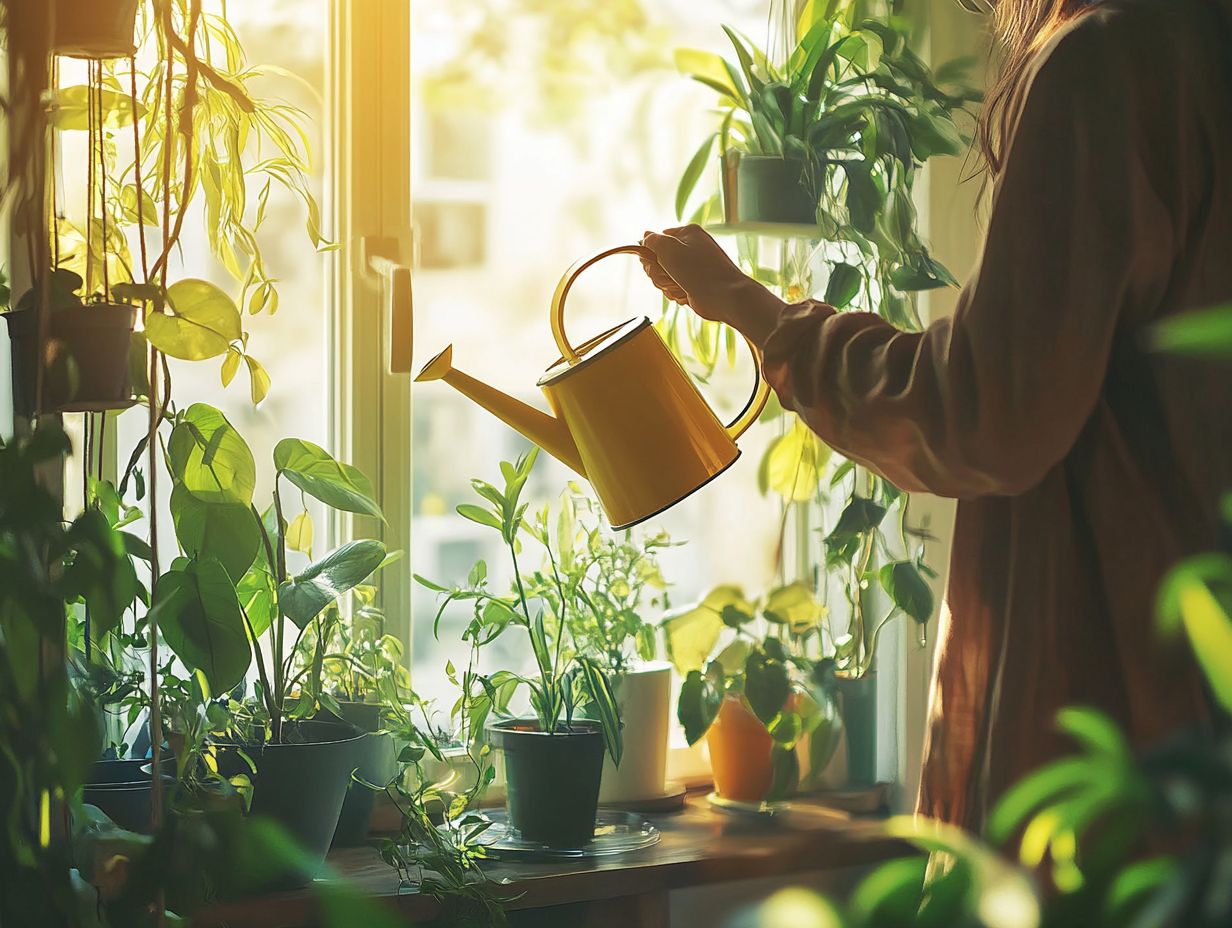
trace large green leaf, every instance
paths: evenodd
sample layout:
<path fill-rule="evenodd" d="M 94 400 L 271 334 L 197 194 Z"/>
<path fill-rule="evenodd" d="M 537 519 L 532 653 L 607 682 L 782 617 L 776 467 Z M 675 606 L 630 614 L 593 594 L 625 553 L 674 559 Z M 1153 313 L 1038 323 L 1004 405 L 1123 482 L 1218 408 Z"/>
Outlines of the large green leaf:
<path fill-rule="evenodd" d="M 880 583 L 895 605 L 918 623 L 927 623 L 933 612 L 934 598 L 930 587 L 913 561 L 905 560 L 884 565 L 878 573 Z"/>
<path fill-rule="evenodd" d="M 168 443 L 168 452 L 172 474 L 198 500 L 209 503 L 236 503 L 248 506 L 252 501 L 256 478 L 255 463 L 251 452 L 244 440 L 218 409 L 204 404 L 193 404 L 184 414 L 173 430 Z"/>
<path fill-rule="evenodd" d="M 236 585 L 236 594 L 249 621 L 254 635 L 261 636 L 273 623 L 277 610 L 277 585 L 264 557 L 259 557 Z"/>
<path fill-rule="evenodd" d="M 277 444 L 274 453 L 274 463 L 279 473 L 304 492 L 335 509 L 384 519 L 381 509 L 374 497 L 372 485 L 366 476 L 355 467 L 338 461 L 317 445 L 301 439 L 284 439 Z"/>
<path fill-rule="evenodd" d="M 817 493 L 822 470 L 831 457 L 831 449 L 797 417 L 793 417 L 791 428 L 770 444 L 759 466 L 758 479 L 760 491 L 764 494 L 772 491 L 788 502 L 804 502 L 812 499 Z"/>
<path fill-rule="evenodd" d="M 841 309 L 847 307 L 858 294 L 863 278 L 861 271 L 855 266 L 845 263 L 836 263 L 832 269 L 825 293 L 824 301 L 829 304 Z"/>
<path fill-rule="evenodd" d="M 184 569 L 165 573 L 156 584 L 154 609 L 161 632 L 174 653 L 191 669 L 201 670 L 214 693 L 227 692 L 242 680 L 251 662 L 250 647 L 234 585 L 218 560 L 190 560 Z"/>
<path fill-rule="evenodd" d="M 309 566 L 304 572 L 279 585 L 279 601 L 281 612 L 302 629 L 327 606 L 344 593 L 365 581 L 385 561 L 385 545 L 379 541 L 368 539 L 345 544 Z"/>
<path fill-rule="evenodd" d="M 755 613 L 753 605 L 746 600 L 740 588 L 733 585 L 724 585 L 711 590 L 701 603 L 670 613 L 662 622 L 669 659 L 681 674 L 704 668 L 725 626 L 723 615 L 725 609 L 732 609 L 749 616 Z"/>
<path fill-rule="evenodd" d="M 808 586 L 798 581 L 771 591 L 762 610 L 765 618 L 771 622 L 788 625 L 791 631 L 796 634 L 802 634 L 809 629 L 817 626 L 825 613 L 825 609 Z"/>
<path fill-rule="evenodd" d="M 172 357 L 190 361 L 209 359 L 223 354 L 232 342 L 242 338 L 241 315 L 233 300 L 218 287 L 204 280 L 188 279 L 171 285 L 167 292 L 167 302 L 172 313 L 150 313 L 145 322 L 145 336 L 155 348 Z"/>
<path fill-rule="evenodd" d="M 219 561 L 233 581 L 239 581 L 252 564 L 261 544 L 260 532 L 252 508 L 241 503 L 206 503 L 197 498 L 181 483 L 177 482 L 170 497 L 170 507 L 178 541 L 188 556 L 200 559 L 213 558 Z"/>
<path fill-rule="evenodd" d="M 57 129 L 65 131 L 73 130 L 84 131 L 89 129 L 91 122 L 91 104 L 88 86 L 83 84 L 64 87 L 55 92 L 55 103 L 51 117 L 51 123 Z M 112 129 L 131 125 L 134 117 L 133 101 L 130 96 L 104 87 L 96 88 L 98 102 L 96 106 L 102 108 L 102 127 Z M 144 116 L 145 106 L 137 103 L 137 113 Z"/>
<path fill-rule="evenodd" d="M 704 676 L 700 670 L 693 670 L 688 673 L 682 685 L 678 701 L 677 714 L 689 744 L 694 744 L 703 737 L 717 715 L 724 696 L 723 676 L 721 667 L 712 663 Z"/>
<path fill-rule="evenodd" d="M 1160 322 L 1152 329 L 1152 345 L 1158 350 L 1182 354 L 1212 357 L 1232 358 L 1232 304 L 1187 312 Z"/>
<path fill-rule="evenodd" d="M 749 654 L 745 667 L 745 697 L 754 713 L 764 724 L 769 725 L 783 708 L 789 692 L 789 682 L 787 668 L 783 662 L 768 655 L 764 650 L 756 649 Z"/>

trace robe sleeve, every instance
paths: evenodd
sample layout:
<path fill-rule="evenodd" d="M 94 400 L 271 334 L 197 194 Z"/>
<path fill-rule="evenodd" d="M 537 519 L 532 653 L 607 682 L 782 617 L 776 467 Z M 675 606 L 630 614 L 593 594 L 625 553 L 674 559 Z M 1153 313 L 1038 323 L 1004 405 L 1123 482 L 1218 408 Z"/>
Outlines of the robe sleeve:
<path fill-rule="evenodd" d="M 1016 114 L 1016 130 L 997 184 L 982 260 L 954 315 L 916 334 L 899 331 L 875 315 L 805 303 L 789 307 L 765 345 L 765 369 L 785 408 L 794 409 L 825 442 L 905 489 L 955 497 L 1020 494 L 1038 484 L 1072 447 L 1099 399 L 1117 331 L 1157 313 L 1177 251 L 1177 230 L 1185 221 L 1159 194 L 1155 149 L 1173 143 L 1150 127 L 1153 98 L 1134 92 L 1144 68 L 1133 60 L 1138 42 L 1127 42 L 1106 22 L 1075 26 L 1041 58 Z"/>

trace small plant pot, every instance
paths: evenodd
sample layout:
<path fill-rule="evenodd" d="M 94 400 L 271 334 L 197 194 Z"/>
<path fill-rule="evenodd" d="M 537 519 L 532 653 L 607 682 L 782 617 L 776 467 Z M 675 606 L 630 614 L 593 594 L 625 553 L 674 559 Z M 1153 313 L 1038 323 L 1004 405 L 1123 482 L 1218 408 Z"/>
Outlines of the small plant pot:
<path fill-rule="evenodd" d="M 815 225 L 817 221 L 817 185 L 809 182 L 808 169 L 803 159 L 751 154 L 740 152 L 728 152 L 722 166 L 725 219 L 729 223 L 769 223 Z"/>
<path fill-rule="evenodd" d="M 612 684 L 623 725 L 623 751 L 619 767 L 605 753 L 599 803 L 627 803 L 660 798 L 665 792 L 671 698 L 671 665 L 658 661 L 613 677 Z"/>
<path fill-rule="evenodd" d="M 339 702 L 340 714 L 330 712 L 319 714 L 318 719 L 339 721 L 349 724 L 363 735 L 355 741 L 354 776 L 350 779 L 331 846 L 344 847 L 362 845 L 369 835 L 377 793 L 354 778 L 378 785 L 388 783 L 397 773 L 396 751 L 392 734 L 382 731 L 381 706 L 373 704 L 352 702 Z"/>
<path fill-rule="evenodd" d="M 97 760 L 92 766 L 88 782 L 82 787 L 82 801 L 98 808 L 120 827 L 133 832 L 148 832 L 150 827 L 152 783 L 150 774 L 152 764 L 148 759 Z M 169 796 L 174 783 L 174 761 L 162 764 L 163 772 L 164 794 Z"/>
<path fill-rule="evenodd" d="M 11 341 L 14 407 L 26 417 L 35 413 L 38 369 L 41 360 L 44 373 L 43 410 L 89 412 L 128 408 L 133 405 L 129 358 L 137 310 L 127 305 L 92 304 L 84 307 L 58 309 L 50 314 L 48 338 L 40 360 L 37 311 L 30 309 L 17 310 L 4 314 Z"/>
<path fill-rule="evenodd" d="M 54 11 L 54 24 L 53 53 L 72 57 L 98 60 L 131 56 L 136 50 L 134 38 L 138 0 L 51 0 Z"/>
<path fill-rule="evenodd" d="M 510 824 L 523 839 L 555 848 L 568 849 L 584 847 L 593 839 L 605 747 L 601 730 L 597 722 L 575 720 L 572 730 L 549 734 L 541 730 L 535 720 L 512 720 L 489 727 L 490 741 L 504 756 L 507 784 L 507 807 Z"/>
<path fill-rule="evenodd" d="M 245 773 L 254 781 L 250 815 L 268 817 L 284 828 L 306 854 L 305 859 L 317 864 L 323 861 L 332 841 L 359 751 L 359 745 L 366 736 L 350 724 L 314 720 L 284 725 L 283 743 L 219 745 L 219 769 L 226 777 Z M 282 888 L 305 884 L 316 874 L 296 869 L 275 874 L 263 888 Z M 257 769 L 254 775 L 239 753 L 241 748 L 255 763 Z"/>
<path fill-rule="evenodd" d="M 876 784 L 877 762 L 877 682 L 875 671 L 858 678 L 839 677 L 837 681 L 841 711 L 847 747 L 848 783 L 849 787 L 866 787 Z"/>
<path fill-rule="evenodd" d="M 710 756 L 715 792 L 722 798 L 736 801 L 755 803 L 764 801 L 769 794 L 773 781 L 772 755 L 773 741 L 767 729 L 741 699 L 730 697 L 724 700 L 715 719 L 706 733 L 707 746 Z"/>

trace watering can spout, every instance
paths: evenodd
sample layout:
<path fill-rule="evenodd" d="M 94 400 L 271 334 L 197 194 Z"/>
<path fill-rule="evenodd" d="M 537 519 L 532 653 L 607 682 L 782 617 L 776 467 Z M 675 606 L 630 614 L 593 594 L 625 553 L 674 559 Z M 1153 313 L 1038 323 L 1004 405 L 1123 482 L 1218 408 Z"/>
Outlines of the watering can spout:
<path fill-rule="evenodd" d="M 452 367 L 452 344 L 427 363 L 416 377 L 414 382 L 443 381 L 500 419 L 580 475 L 587 477 L 577 448 L 566 424 L 559 419 L 524 403 L 487 384 Z"/>

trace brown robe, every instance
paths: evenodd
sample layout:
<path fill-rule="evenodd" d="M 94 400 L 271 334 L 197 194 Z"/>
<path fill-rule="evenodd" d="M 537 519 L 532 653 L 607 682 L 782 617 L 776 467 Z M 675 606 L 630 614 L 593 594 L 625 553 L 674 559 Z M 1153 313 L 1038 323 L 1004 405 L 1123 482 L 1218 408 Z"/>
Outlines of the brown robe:
<path fill-rule="evenodd" d="M 1162 575 L 1179 557 L 1216 544 L 1218 494 L 1232 488 L 1232 372 L 1218 363 L 1162 356 L 1146 342 L 1150 325 L 1164 316 L 1232 300 L 1232 96 L 1226 22 L 1214 0 L 1104 4 L 1056 37 L 1040 55 L 1016 109 L 1016 127 L 999 177 L 981 262 L 954 315 L 918 333 L 903 333 L 876 316 L 807 303 L 789 308 L 766 346 L 766 370 L 785 407 L 795 410 L 828 444 L 904 489 L 959 498 L 947 599 L 941 628 L 919 805 L 924 813 L 978 830 L 995 799 L 1025 773 L 1071 747 L 1054 732 L 1055 713 L 1071 703 L 1095 706 L 1115 716 L 1137 746 L 1147 746 L 1206 713 L 1201 680 L 1185 645 L 1162 642 L 1155 629 L 1154 600 Z"/>

